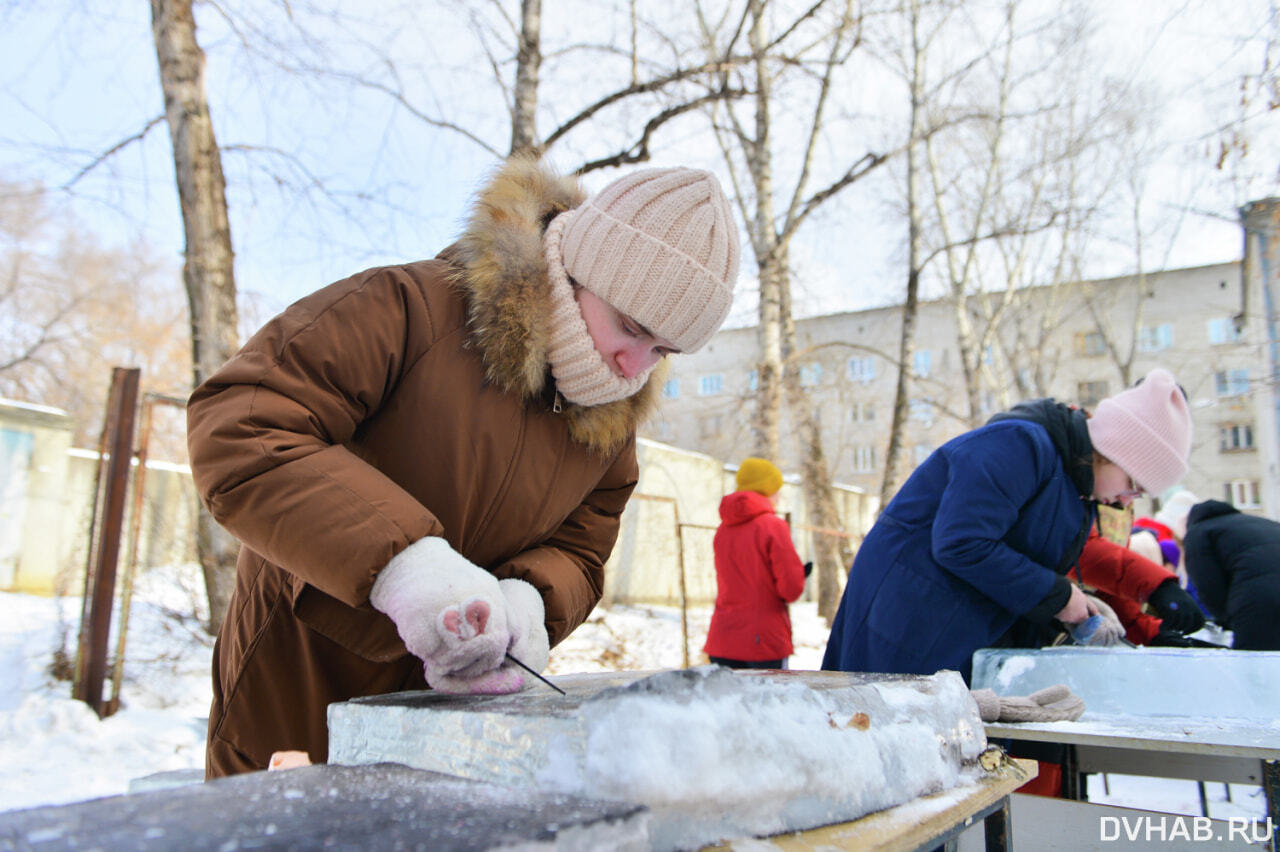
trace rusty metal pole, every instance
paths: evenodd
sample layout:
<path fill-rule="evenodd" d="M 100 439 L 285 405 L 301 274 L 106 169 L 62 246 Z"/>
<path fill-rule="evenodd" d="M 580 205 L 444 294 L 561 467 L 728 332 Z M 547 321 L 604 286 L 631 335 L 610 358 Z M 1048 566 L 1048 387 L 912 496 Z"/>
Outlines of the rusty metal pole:
<path fill-rule="evenodd" d="M 141 523 L 144 505 L 147 461 L 154 400 L 147 393 L 142 404 L 136 451 L 137 467 L 134 477 L 129 551 L 122 580 L 121 608 L 117 635 L 116 648 L 111 671 L 111 694 L 100 715 L 104 717 L 113 715 L 118 711 L 128 626 L 131 610 L 133 583 L 141 534 Z"/>
<path fill-rule="evenodd" d="M 98 509 L 101 499 L 103 461 L 107 456 L 108 418 L 104 418 L 97 449 L 97 462 L 95 466 L 90 512 L 82 593 L 82 601 L 72 684 L 72 693 L 73 697 L 79 694 L 84 676 L 88 639 L 86 629 L 89 622 L 88 614 L 93 596 L 93 586 L 94 574 L 93 568 L 94 548 L 98 524 Z"/>
<path fill-rule="evenodd" d="M 155 393 L 146 393 L 143 397 L 135 457 L 137 461 L 133 482 L 133 494 L 129 553 L 125 565 L 121 588 L 121 604 L 116 646 L 110 678 L 112 686 L 110 698 L 106 702 L 103 717 L 112 715 L 119 710 L 128 628 L 145 508 L 146 479 L 154 408 L 158 403 L 185 409 L 186 400 Z"/>
<path fill-rule="evenodd" d="M 105 676 L 117 564 L 130 471 L 140 378 L 139 368 L 117 368 L 113 369 L 107 416 L 106 443 L 109 456 L 101 510 L 102 522 L 92 557 L 92 599 L 89 605 L 87 624 L 82 621 L 80 633 L 83 667 L 78 660 L 77 669 L 84 673 L 74 686 L 73 697 L 85 701 L 101 718 L 105 709 L 102 693 Z"/>

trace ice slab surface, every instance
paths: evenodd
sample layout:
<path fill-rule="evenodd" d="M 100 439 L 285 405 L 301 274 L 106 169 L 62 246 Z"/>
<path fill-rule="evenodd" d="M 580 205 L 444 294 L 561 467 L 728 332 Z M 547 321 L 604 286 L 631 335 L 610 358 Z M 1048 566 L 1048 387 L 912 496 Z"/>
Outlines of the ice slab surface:
<path fill-rule="evenodd" d="M 723 838 L 771 834 L 848 820 L 956 785 L 963 763 L 973 760 L 987 743 L 976 708 L 960 675 L 948 671 L 925 677 L 824 672 L 746 672 L 710 666 L 669 672 L 576 675 L 553 678 L 567 696 L 536 687 L 511 696 L 452 696 L 429 692 L 400 693 L 334 704 L 329 709 L 330 763 L 359 764 L 389 761 L 464 777 L 593 798 L 645 804 L 651 809 L 650 835 L 653 849 L 690 849 Z"/>
<path fill-rule="evenodd" d="M 1001 695 L 1026 695 L 1051 684 L 1064 683 L 1085 700 L 1087 716 L 1111 715 L 1227 718 L 1274 724 L 1280 717 L 1280 652 L 1254 652 L 1212 649 L 1139 647 L 1135 648 L 1054 647 L 1038 649 L 980 649 L 973 655 L 973 689 L 989 688 Z"/>

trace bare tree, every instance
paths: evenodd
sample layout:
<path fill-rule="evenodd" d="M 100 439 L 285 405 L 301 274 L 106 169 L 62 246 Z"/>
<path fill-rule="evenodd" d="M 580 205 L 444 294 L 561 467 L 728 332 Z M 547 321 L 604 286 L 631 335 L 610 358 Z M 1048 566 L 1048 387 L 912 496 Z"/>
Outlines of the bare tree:
<path fill-rule="evenodd" d="M 901 74 L 910 93 L 912 143 L 906 162 L 906 202 L 908 233 L 908 277 L 900 376 L 880 498 L 886 503 L 895 492 L 908 398 L 924 380 L 904 373 L 911 363 L 913 320 L 920 287 L 925 280 L 938 282 L 951 305 L 962 385 L 957 389 L 932 388 L 938 395 L 921 401 L 970 429 L 982 424 L 998 396 L 1007 406 L 1016 385 L 1022 398 L 1048 386 L 1054 355 L 1043 348 L 1060 318 L 1066 288 L 1079 272 L 1081 247 L 1104 194 L 1114 182 L 1100 146 L 1116 134 L 1119 96 L 1087 88 L 1098 83 L 1088 61 L 1089 33 L 1070 7 L 1025 26 L 1023 3 L 1007 0 L 986 27 L 962 28 L 973 47 L 941 68 L 934 57 L 952 46 L 956 31 L 950 20 L 961 6 L 947 2 L 926 4 L 913 1 L 904 8 L 910 24 L 909 45 L 901 53 Z M 978 31 L 996 33 L 984 43 Z"/>
<path fill-rule="evenodd" d="M 779 17 L 768 0 L 747 0 L 743 17 L 727 28 L 729 44 L 745 29 L 752 62 L 739 70 L 750 79 L 729 87 L 752 91 L 750 100 L 725 104 L 715 112 L 717 135 L 747 229 L 759 279 L 757 386 L 753 430 L 756 455 L 780 459 L 783 398 L 795 432 L 806 501 L 816 526 L 835 530 L 842 526 L 835 504 L 820 419 L 802 382 L 802 365 L 793 355 L 798 350 L 791 304 L 789 251 L 792 240 L 813 212 L 883 163 L 887 155 L 869 150 L 838 165 L 824 184 L 816 177 L 818 149 L 829 130 L 826 119 L 838 72 L 860 43 L 862 23 L 851 2 L 816 2 L 799 16 L 770 27 L 770 21 Z M 834 616 L 840 588 L 838 571 L 852 558 L 845 540 L 819 534 L 815 539 L 819 611 L 829 620 Z M 794 113 L 800 97 L 805 104 L 802 133 L 777 134 L 772 113 L 783 96 Z M 780 146 L 799 146 L 794 180 L 788 193 L 778 190 L 774 163 Z M 717 29 L 705 14 L 701 20 L 710 51 L 715 52 Z"/>
<path fill-rule="evenodd" d="M 537 151 L 536 118 L 538 85 L 541 62 L 541 0 L 521 0 L 521 29 L 516 61 L 516 75 L 512 114 L 512 137 L 510 149 L 512 155 Z"/>
<path fill-rule="evenodd" d="M 94 446 L 101 427 L 111 368 L 122 364 L 143 368 L 143 391 L 180 395 L 190 385 L 189 343 L 185 334 L 173 332 L 184 327 L 185 311 L 181 300 L 169 283 L 175 270 L 142 242 L 122 249 L 106 247 L 41 186 L 0 182 L 0 396 L 61 408 L 72 417 L 76 446 Z M 176 461 L 185 460 L 185 447 L 157 442 L 156 453 Z"/>
<path fill-rule="evenodd" d="M 194 384 L 199 384 L 219 368 L 238 348 L 235 280 L 232 246 L 220 152 L 216 141 L 204 84 L 205 56 L 197 41 L 191 0 L 151 0 L 153 33 L 170 136 L 186 240 L 183 277 L 189 303 Z M 226 612 L 233 587 L 238 544 L 202 506 L 199 517 L 197 547 L 209 597 L 211 632 L 216 632 Z"/>

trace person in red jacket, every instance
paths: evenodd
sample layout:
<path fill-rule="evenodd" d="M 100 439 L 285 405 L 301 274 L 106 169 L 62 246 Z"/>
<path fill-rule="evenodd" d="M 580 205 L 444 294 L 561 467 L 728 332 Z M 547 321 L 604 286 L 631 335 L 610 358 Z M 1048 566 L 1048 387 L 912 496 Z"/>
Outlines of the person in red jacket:
<path fill-rule="evenodd" d="M 1194 632 L 1205 624 L 1204 615 L 1189 594 L 1181 588 L 1174 573 L 1135 547 L 1124 547 L 1100 537 L 1096 528 L 1091 533 L 1078 562 L 1082 582 L 1098 590 L 1099 597 L 1111 606 L 1126 629 L 1126 638 L 1132 643 L 1142 645 L 1167 645 L 1176 643 L 1174 635 Z M 1143 612 L 1142 603 L 1148 603 L 1155 612 L 1154 616 Z M 1149 537 L 1146 531 L 1133 534 L 1138 538 Z M 1157 545 L 1154 556 L 1161 558 Z"/>
<path fill-rule="evenodd" d="M 784 480 L 778 468 L 767 460 L 753 457 L 742 461 L 736 476 L 737 491 L 723 497 L 719 509 L 722 522 L 713 539 L 717 584 L 717 596 L 704 651 L 712 662 L 733 668 L 782 669 L 793 650 L 788 604 L 801 596 L 808 571 L 795 550 L 787 523 L 775 513 L 776 499 Z"/>

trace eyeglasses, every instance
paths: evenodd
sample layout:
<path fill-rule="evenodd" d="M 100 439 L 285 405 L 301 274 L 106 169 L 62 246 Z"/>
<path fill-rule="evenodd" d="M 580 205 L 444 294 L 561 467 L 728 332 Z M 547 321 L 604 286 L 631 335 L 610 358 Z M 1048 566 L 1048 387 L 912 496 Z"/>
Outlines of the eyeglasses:
<path fill-rule="evenodd" d="M 1128 489 L 1122 491 L 1117 495 L 1116 499 L 1121 499 L 1126 497 L 1135 498 L 1142 496 L 1145 492 L 1134 479 L 1130 474 L 1127 478 L 1128 482 Z"/>

